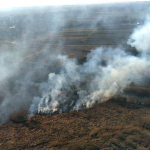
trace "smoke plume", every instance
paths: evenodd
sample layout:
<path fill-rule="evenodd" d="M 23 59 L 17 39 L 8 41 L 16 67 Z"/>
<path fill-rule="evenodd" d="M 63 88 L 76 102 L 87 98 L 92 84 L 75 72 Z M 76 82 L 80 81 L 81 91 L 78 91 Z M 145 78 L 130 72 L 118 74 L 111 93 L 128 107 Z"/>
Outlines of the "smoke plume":
<path fill-rule="evenodd" d="M 96 104 L 96 103 L 100 103 L 107 100 L 114 95 L 123 93 L 123 89 L 132 82 L 133 82 L 139 85 L 145 85 L 150 73 L 149 69 L 150 65 L 149 60 L 141 55 L 137 56 L 134 56 L 126 52 L 124 48 L 120 47 L 116 48 L 117 49 L 99 47 L 94 50 L 91 50 L 91 53 L 87 57 L 87 61 L 82 65 L 78 65 L 76 59 L 71 59 L 64 55 L 60 55 L 56 58 L 62 63 L 61 68 L 59 74 L 51 73 L 49 75 L 48 82 L 42 85 L 43 95 L 39 102 L 37 109 L 38 113 L 42 113 L 49 114 L 57 112 L 59 113 L 68 111 L 73 110 L 78 110 L 84 108 L 88 108 Z M 71 90 L 71 86 L 75 86 L 75 91 Z M 102 64 L 102 61 L 105 61 L 105 65 Z M 73 95 L 77 96 L 74 99 Z"/>
<path fill-rule="evenodd" d="M 134 30 L 133 34 L 131 35 L 129 41 L 128 39 L 128 44 L 129 44 L 133 47 L 134 47 L 140 52 L 146 52 L 148 53 L 150 49 L 150 22 L 146 22 L 143 26 L 140 26 Z"/>
<path fill-rule="evenodd" d="M 7 25 L 4 21 L 3 24 L 4 28 L 10 28 L 6 31 L 8 35 L 3 40 L 11 38 L 7 40 L 17 40 L 16 46 L 13 41 L 13 46 L 3 47 L 1 45 L 0 58 L 0 124 L 7 122 L 13 113 L 18 111 L 23 108 L 26 108 L 29 112 L 29 117 L 30 117 L 37 113 L 41 114 L 50 114 L 66 112 L 88 108 L 94 105 L 105 101 L 111 98 L 112 96 L 123 93 L 126 86 L 133 82 L 139 85 L 147 85 L 149 80 L 150 70 L 149 54 L 150 46 L 150 22 L 148 18 L 144 24 L 136 27 L 126 43 L 138 51 L 138 55 L 134 55 L 119 43 L 116 48 L 100 46 L 90 51 L 86 58 L 86 60 L 81 66 L 76 58 L 71 58 L 62 52 L 63 44 L 68 42 L 68 41 L 56 36 L 56 31 L 61 31 L 66 25 L 72 29 L 76 35 L 75 27 L 82 25 L 87 29 L 82 33 L 85 34 L 88 28 L 98 26 L 104 23 L 106 27 L 102 27 L 101 30 L 105 30 L 109 26 L 110 22 L 115 24 L 115 18 L 109 22 L 108 19 L 103 17 L 103 12 L 100 17 L 98 12 L 95 21 L 86 22 L 86 19 L 82 21 L 83 16 L 89 16 L 93 17 L 93 7 L 90 8 L 90 11 L 85 7 L 82 11 L 77 9 L 75 13 L 65 13 L 70 8 L 65 8 L 65 12 L 62 8 L 57 9 L 53 8 L 50 13 L 41 13 L 41 18 L 45 18 L 44 27 L 43 26 L 43 20 L 38 18 L 33 12 L 33 16 L 23 14 L 24 16 L 24 20 L 18 20 L 19 16 L 9 19 L 11 20 Z M 82 42 L 86 41 L 92 34 L 96 33 L 96 29 L 90 31 L 90 33 Z M 49 45 L 58 45 L 56 46 L 43 46 L 50 38 L 53 38 Z M 18 26 L 13 26 L 16 21 Z M 9 36 L 11 30 L 13 36 Z M 101 42 L 105 41 L 106 36 Z M 59 42 L 56 44 L 56 38 Z M 34 42 L 34 38 L 38 38 Z M 37 60 L 41 60 L 39 64 Z M 67 34 L 70 34 L 69 29 Z M 73 18 L 80 18 L 76 20 Z M 81 32 L 80 29 L 77 34 Z M 16 33 L 16 39 L 14 37 Z M 38 52 L 37 49 L 41 49 Z"/>
<path fill-rule="evenodd" d="M 93 50 L 88 54 L 86 62 L 82 65 L 78 65 L 77 60 L 68 58 L 66 55 L 59 55 L 57 58 L 61 64 L 61 68 L 59 74 L 51 73 L 49 75 L 48 82 L 42 85 L 42 91 L 43 95 L 41 99 L 39 97 L 39 103 L 37 109 L 38 113 L 44 113 L 49 114 L 57 112 L 64 112 L 72 110 L 77 110 L 90 107 L 96 104 L 107 100 L 111 97 L 117 94 L 121 94 L 126 87 L 128 85 L 133 82 L 139 85 L 146 85 L 149 78 L 150 70 L 149 56 L 150 44 L 150 22 L 146 22 L 145 24 L 136 28 L 132 34 L 127 42 L 131 46 L 136 48 L 136 50 L 140 52 L 138 56 L 133 56 L 130 52 L 126 52 L 126 49 L 120 46 L 120 47 L 114 49 L 110 47 L 109 48 L 103 47 L 99 47 Z M 76 91 L 71 90 L 72 84 L 77 88 Z M 73 98 L 73 95 L 76 95 L 76 98 Z M 104 62 L 105 64 L 101 63 Z"/>

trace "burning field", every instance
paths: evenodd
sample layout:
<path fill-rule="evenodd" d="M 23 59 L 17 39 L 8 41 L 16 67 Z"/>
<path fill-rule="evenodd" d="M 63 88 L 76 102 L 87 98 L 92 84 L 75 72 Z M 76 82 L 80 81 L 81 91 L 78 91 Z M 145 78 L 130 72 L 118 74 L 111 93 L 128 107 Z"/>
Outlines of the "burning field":
<path fill-rule="evenodd" d="M 150 24 L 149 7 L 150 3 L 146 2 L 133 3 L 91 6 L 65 6 L 59 7 L 23 8 L 15 11 L 11 10 L 7 12 L 3 11 L 0 12 L 0 19 L 2 23 L 0 27 L 1 34 L 0 39 L 0 107 L 0 136 L 1 134 L 0 144 L 3 149 L 75 149 L 139 149 L 150 148 L 148 141 L 149 137 L 150 121 L 149 123 L 150 89 Z M 123 9 L 122 15 L 119 11 Z M 147 140 L 143 141 L 142 137 Z"/>
<path fill-rule="evenodd" d="M 0 144 L 1 148 L 6 150 L 9 149 L 17 150 L 22 149 L 45 149 L 60 150 L 58 149 L 68 150 L 73 149 L 71 150 L 86 149 L 86 150 L 93 149 L 91 150 L 100 149 L 104 150 L 107 149 L 150 149 L 149 137 L 150 139 L 150 109 L 144 106 L 124 102 L 120 101 L 110 101 L 112 100 L 106 102 L 90 108 L 77 112 L 73 111 L 69 113 L 64 113 L 57 115 L 34 115 L 30 120 L 26 122 L 16 123 L 10 122 L 0 127 Z"/>

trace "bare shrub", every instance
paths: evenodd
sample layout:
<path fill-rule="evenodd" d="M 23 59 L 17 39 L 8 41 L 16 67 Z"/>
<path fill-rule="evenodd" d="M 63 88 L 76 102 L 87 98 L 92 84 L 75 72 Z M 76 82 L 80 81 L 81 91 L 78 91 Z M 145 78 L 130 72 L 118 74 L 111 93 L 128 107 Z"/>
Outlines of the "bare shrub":
<path fill-rule="evenodd" d="M 126 137 L 125 136 L 122 132 L 118 131 L 117 130 L 115 138 L 117 139 L 124 140 L 125 140 Z"/>
<path fill-rule="evenodd" d="M 92 150 L 100 150 L 99 146 L 93 142 L 86 141 L 82 142 L 84 141 L 80 142 L 76 142 L 78 141 L 74 142 L 74 143 L 69 145 L 67 148 L 67 150 L 89 150 L 87 149 Z"/>
<path fill-rule="evenodd" d="M 150 130 L 150 115 L 147 116 L 143 118 L 140 118 L 138 121 L 134 122 L 134 125 L 145 129 Z"/>
<path fill-rule="evenodd" d="M 18 111 L 14 113 L 12 113 L 14 114 L 10 116 L 10 120 L 17 123 L 26 121 L 27 119 L 28 121 L 28 109 L 27 108 L 23 108 Z"/>
<path fill-rule="evenodd" d="M 142 140 L 141 141 L 143 142 L 143 146 L 146 147 L 150 147 L 150 141 L 149 143 L 150 139 L 150 132 L 146 130 L 145 130 L 141 132 L 142 136 Z"/>
<path fill-rule="evenodd" d="M 148 98 L 144 98 L 143 100 L 143 104 L 146 106 L 150 106 L 150 99 Z"/>
<path fill-rule="evenodd" d="M 59 139 L 57 140 L 56 140 L 52 142 L 51 142 L 50 146 L 51 144 L 51 147 L 60 147 L 65 145 L 69 143 L 64 139 Z"/>
<path fill-rule="evenodd" d="M 90 137 L 97 137 L 97 135 L 100 129 L 96 128 L 94 128 L 89 134 Z"/>
<path fill-rule="evenodd" d="M 109 145 L 112 145 L 110 144 L 118 145 L 119 144 L 119 140 L 114 138 L 112 138 L 111 140 L 110 138 Z"/>
<path fill-rule="evenodd" d="M 135 104 L 139 104 L 140 103 L 140 99 L 136 96 L 128 96 L 128 102 Z"/>
<path fill-rule="evenodd" d="M 136 144 L 131 140 L 133 139 L 128 138 L 127 140 L 126 138 L 125 144 L 133 149 L 136 149 Z"/>

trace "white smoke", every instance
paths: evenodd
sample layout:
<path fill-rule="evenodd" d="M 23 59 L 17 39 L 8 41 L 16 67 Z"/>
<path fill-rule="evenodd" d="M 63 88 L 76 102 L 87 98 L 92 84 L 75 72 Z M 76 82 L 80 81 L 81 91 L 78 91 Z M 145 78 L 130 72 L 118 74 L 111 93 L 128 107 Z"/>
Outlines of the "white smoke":
<path fill-rule="evenodd" d="M 48 34 L 53 37 L 50 31 L 59 31 L 65 27 L 65 17 L 68 20 L 70 14 L 66 17 L 57 13 L 53 16 L 46 13 L 45 20 L 49 20 L 47 24 L 44 23 L 44 29 L 42 25 L 43 19 L 41 22 L 33 16 L 28 15 L 23 19 L 24 21 L 19 21 L 23 24 L 18 24 L 18 28 L 16 25 L 17 33 L 17 40 L 22 41 L 21 45 L 16 46 L 18 50 L 12 49 L 8 51 L 4 49 L 0 56 L 0 92 L 2 92 L 0 99 L 0 123 L 2 124 L 6 122 L 13 113 L 18 111 L 24 107 L 29 108 L 29 116 L 32 116 L 36 113 L 46 113 L 46 114 L 67 112 L 73 110 L 77 110 L 90 107 L 96 104 L 108 100 L 111 96 L 122 93 L 125 87 L 132 82 L 144 85 L 149 77 L 150 71 L 149 55 L 150 43 L 150 22 L 148 21 L 142 26 L 136 28 L 127 43 L 139 51 L 139 56 L 133 56 L 130 52 L 126 52 L 126 49 L 120 46 L 113 48 L 99 47 L 91 51 L 87 56 L 87 60 L 83 65 L 79 65 L 77 60 L 70 58 L 66 55 L 61 55 L 55 56 L 53 48 L 49 46 L 45 47 L 45 49 L 39 45 L 36 47 L 37 43 L 34 44 L 34 40 L 32 41 L 38 34 L 35 32 L 40 32 L 39 41 L 45 43 L 41 35 Z M 104 21 L 106 26 L 110 24 L 109 20 L 102 17 L 96 18 L 96 22 L 92 21 L 88 24 L 93 27 L 101 21 L 102 24 Z M 39 64 L 35 62 L 46 58 L 44 57 L 49 57 L 44 51 L 51 53 L 51 59 L 47 61 L 47 65 Z M 84 12 L 83 12 L 72 15 L 80 18 L 90 15 L 89 9 L 85 8 Z M 79 26 L 82 22 L 79 20 L 73 22 L 74 18 L 73 16 L 69 26 L 74 27 Z M 46 83 L 43 73 L 51 72 L 48 77 L 48 81 Z M 64 41 L 60 39 L 59 45 L 60 51 Z M 30 58 L 35 58 L 33 65 L 30 62 Z M 22 50 L 26 51 L 28 57 L 25 57 L 25 52 L 19 52 Z M 38 47 L 43 50 L 37 53 L 37 48 Z M 31 42 L 32 43 L 31 47 L 26 44 Z M 54 40 L 51 44 L 55 44 Z M 24 22 L 25 20 L 25 28 L 24 26 Z M 22 61 L 26 59 L 26 62 Z"/>
<path fill-rule="evenodd" d="M 22 57 L 22 53 L 20 53 L 12 51 L 2 51 L 0 57 L 0 85 L 2 82 L 6 82 L 8 77 L 10 77 L 14 75 L 16 71 L 17 72 L 18 72 L 20 65 L 20 64 Z"/>
<path fill-rule="evenodd" d="M 135 56 L 131 55 L 128 51 L 128 54 L 123 47 L 119 47 L 115 49 L 109 48 L 103 48 L 101 47 L 91 51 L 91 52 L 87 57 L 87 61 L 82 65 L 78 65 L 76 60 L 68 58 L 66 55 L 58 55 L 57 59 L 61 64 L 61 68 L 59 74 L 51 73 L 49 74 L 48 83 L 43 84 L 41 89 L 44 89 L 43 96 L 40 100 L 38 107 L 38 113 L 53 113 L 57 112 L 59 113 L 72 110 L 78 110 L 82 108 L 87 108 L 92 106 L 97 103 L 100 103 L 108 99 L 118 93 L 123 93 L 123 89 L 132 82 L 140 85 L 145 84 L 148 77 L 150 73 L 150 63 L 147 57 L 142 56 L 144 55 Z M 78 96 L 74 99 L 72 96 L 76 94 L 70 89 L 73 84 L 78 90 L 76 91 Z M 105 61 L 105 65 L 102 64 L 102 61 Z M 85 84 L 82 90 L 82 83 Z M 144 50 L 141 54 L 146 52 Z M 136 29 L 135 32 L 139 32 Z M 140 34 L 134 33 L 132 33 L 138 35 Z"/>
<path fill-rule="evenodd" d="M 146 22 L 144 25 L 140 26 L 134 30 L 133 34 L 131 35 L 129 41 L 128 39 L 128 44 L 132 46 L 133 47 L 134 47 L 140 52 L 149 52 L 150 50 L 150 22 Z"/>
<path fill-rule="evenodd" d="M 67 96 L 67 94 L 71 94 L 66 92 L 68 91 L 69 93 L 69 89 L 71 85 L 75 83 L 77 85 L 80 80 L 80 75 L 78 71 L 79 70 L 79 66 L 76 64 L 76 60 L 75 59 L 71 59 L 64 55 L 58 55 L 58 60 L 60 61 L 62 68 L 59 74 L 57 74 L 53 73 L 49 74 L 48 83 L 42 85 L 42 90 L 46 85 L 46 89 L 43 93 L 43 97 L 40 102 L 39 105 L 39 112 L 41 111 L 44 113 L 52 113 L 58 110 L 59 106 L 62 105 L 63 107 L 63 110 L 59 110 L 60 111 L 65 111 L 67 108 L 69 104 L 70 99 Z M 63 106 L 65 104 L 67 105 L 65 106 Z"/>
<path fill-rule="evenodd" d="M 93 106 L 94 104 L 102 102 L 108 99 L 118 93 L 123 93 L 123 89 L 132 82 L 145 85 L 150 73 L 150 64 L 148 56 L 149 56 L 150 44 L 150 22 L 144 23 L 144 25 L 137 27 L 131 35 L 127 43 L 133 47 L 135 47 L 141 54 L 137 56 L 132 55 L 128 51 L 128 54 L 123 47 L 119 47 L 115 49 L 111 48 L 105 48 L 101 47 L 91 51 L 91 53 L 87 55 L 87 60 L 82 66 L 78 65 L 75 59 L 71 59 L 64 55 L 59 55 L 57 59 L 58 59 L 61 64 L 61 69 L 58 74 L 50 73 L 49 76 L 48 83 L 41 85 L 47 88 L 44 88 L 42 99 L 41 97 L 38 107 L 38 113 L 48 113 L 61 112 L 69 110 L 77 110 L 85 107 L 87 108 Z M 74 95 L 76 93 L 71 93 L 72 90 L 70 88 L 73 84 L 78 90 L 78 98 L 74 99 L 68 95 L 70 94 Z M 83 90 L 82 89 L 82 83 L 85 83 Z M 105 65 L 102 64 L 102 61 L 104 61 Z"/>

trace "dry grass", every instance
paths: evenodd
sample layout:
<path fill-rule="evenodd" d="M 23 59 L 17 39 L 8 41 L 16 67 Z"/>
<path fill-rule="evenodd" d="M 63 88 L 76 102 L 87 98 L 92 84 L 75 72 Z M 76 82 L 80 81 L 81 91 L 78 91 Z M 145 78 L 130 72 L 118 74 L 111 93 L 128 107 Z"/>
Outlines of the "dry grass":
<path fill-rule="evenodd" d="M 141 128 L 148 130 L 150 130 L 150 115 L 146 115 L 148 116 L 141 118 L 136 122 L 133 124 L 139 126 Z"/>
<path fill-rule="evenodd" d="M 50 116 L 43 116 L 37 115 L 33 117 L 30 121 L 24 123 L 16 124 L 17 123 L 6 124 L 0 127 L 0 138 L 0 143 L 2 149 L 7 150 L 8 148 L 13 149 L 49 149 L 60 150 L 58 149 L 67 150 L 76 150 L 81 149 L 85 150 L 112 149 L 139 149 L 150 148 L 149 139 L 150 141 L 150 134 L 149 130 L 150 120 L 150 108 L 142 106 L 129 103 L 126 103 L 122 101 L 109 101 L 104 103 L 103 103 L 96 106 L 87 110 L 83 110 L 78 112 L 73 112 Z M 22 113 L 14 114 L 12 118 L 16 122 L 21 121 L 19 115 L 26 116 L 23 112 L 26 112 L 22 110 Z"/>
<path fill-rule="evenodd" d="M 56 140 L 50 143 L 51 147 L 61 147 L 69 143 L 64 139 L 59 139 L 57 140 Z"/>
<path fill-rule="evenodd" d="M 26 108 L 22 108 L 18 111 L 13 113 L 14 114 L 10 116 L 10 120 L 17 123 L 27 121 L 28 119 L 28 109 Z"/>

